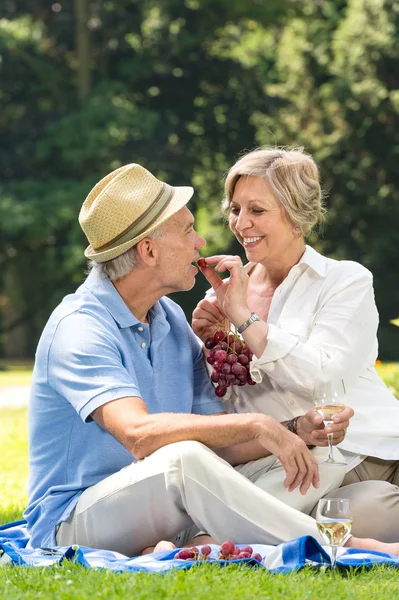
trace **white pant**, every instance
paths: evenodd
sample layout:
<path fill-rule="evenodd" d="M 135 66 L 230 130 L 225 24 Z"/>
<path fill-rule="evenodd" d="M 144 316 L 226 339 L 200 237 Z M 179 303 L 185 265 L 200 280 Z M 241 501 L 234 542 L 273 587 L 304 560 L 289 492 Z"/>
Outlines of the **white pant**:
<path fill-rule="evenodd" d="M 86 490 L 82 495 L 68 520 L 60 525 L 57 534 L 57 544 L 63 546 L 77 544 L 116 551 L 129 556 L 137 555 L 145 547 L 156 544 L 161 539 L 173 539 L 178 533 L 194 524 L 220 542 L 230 538 L 237 543 L 251 543 L 277 544 L 304 535 L 312 535 L 322 544 L 314 519 L 284 503 L 270 494 L 257 487 L 204 445 L 194 441 L 183 441 L 165 446 L 143 460 L 137 461 Z M 326 493 L 324 486 L 312 494 L 312 502 Z M 272 470 L 280 471 L 280 486 L 285 477 L 281 467 Z M 275 458 L 271 457 L 267 460 L 275 463 Z M 339 485 L 335 480 L 334 487 Z"/>

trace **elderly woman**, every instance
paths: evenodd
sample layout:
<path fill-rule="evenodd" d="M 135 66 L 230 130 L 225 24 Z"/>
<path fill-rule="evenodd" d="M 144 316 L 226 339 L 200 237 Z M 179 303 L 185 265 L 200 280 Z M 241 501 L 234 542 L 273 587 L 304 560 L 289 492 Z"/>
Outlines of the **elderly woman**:
<path fill-rule="evenodd" d="M 323 256 L 305 244 L 304 239 L 324 215 L 318 169 L 313 159 L 302 150 L 259 149 L 242 156 L 230 170 L 226 178 L 224 207 L 227 213 L 230 228 L 244 249 L 249 262 L 244 267 L 239 256 L 209 256 L 202 271 L 213 288 L 198 305 L 193 314 L 193 329 L 204 342 L 226 317 L 241 333 L 244 340 L 254 353 L 249 372 L 258 385 L 229 388 L 224 404 L 229 412 L 264 412 L 281 421 L 292 419 L 291 429 L 301 431 L 301 416 L 313 407 L 313 391 L 317 383 L 340 379 L 344 380 L 347 393 L 345 402 L 356 411 L 346 435 L 339 447 L 347 462 L 347 472 L 341 488 L 328 495 L 350 498 L 354 515 L 353 534 L 359 536 L 372 537 L 388 542 L 399 538 L 399 404 L 376 373 L 374 366 L 377 355 L 377 339 L 378 313 L 375 305 L 371 273 L 357 262 L 337 261 Z M 217 273 L 229 272 L 230 278 L 221 280 Z M 316 444 L 320 431 L 313 432 Z"/>

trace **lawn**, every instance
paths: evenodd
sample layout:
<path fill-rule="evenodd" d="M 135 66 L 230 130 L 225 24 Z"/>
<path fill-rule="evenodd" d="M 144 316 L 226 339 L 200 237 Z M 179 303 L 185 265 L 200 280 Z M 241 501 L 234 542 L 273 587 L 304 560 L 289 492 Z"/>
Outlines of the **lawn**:
<path fill-rule="evenodd" d="M 49 569 L 21 569 L 9 566 L 0 568 L 0 598 L 5 600 L 62 599 L 84 599 L 95 598 L 107 600 L 131 597 L 137 600 L 151 599 L 176 600 L 185 599 L 200 600 L 211 597 L 235 599 L 240 600 L 244 598 L 328 600 L 350 599 L 367 600 L 371 597 L 397 600 L 399 591 L 399 571 L 393 568 L 376 567 L 367 571 L 336 572 L 304 570 L 290 575 L 273 575 L 260 569 L 251 569 L 233 566 L 222 569 L 215 565 L 203 565 L 186 572 L 170 572 L 165 575 L 116 573 L 104 571 L 88 571 L 79 566 L 67 564 Z M 26 502 L 27 460 L 27 434 L 26 425 L 27 413 L 24 409 L 0 409 L 0 524 L 20 519 Z M 395 386 L 399 375 L 398 365 L 381 365 Z M 5 382 L 6 372 L 0 372 L 0 387 L 9 385 L 10 378 Z M 15 371 L 12 385 L 22 385 Z M 21 368 L 20 374 L 22 378 L 28 377 L 28 369 Z"/>

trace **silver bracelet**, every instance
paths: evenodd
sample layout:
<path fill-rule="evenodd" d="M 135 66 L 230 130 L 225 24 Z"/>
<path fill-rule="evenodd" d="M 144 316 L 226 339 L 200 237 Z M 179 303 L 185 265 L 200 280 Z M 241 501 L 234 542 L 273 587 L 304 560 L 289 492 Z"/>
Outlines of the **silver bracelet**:
<path fill-rule="evenodd" d="M 237 330 L 240 334 L 248 328 L 252 323 L 256 321 L 260 321 L 260 319 L 256 313 L 252 312 L 251 315 Z"/>

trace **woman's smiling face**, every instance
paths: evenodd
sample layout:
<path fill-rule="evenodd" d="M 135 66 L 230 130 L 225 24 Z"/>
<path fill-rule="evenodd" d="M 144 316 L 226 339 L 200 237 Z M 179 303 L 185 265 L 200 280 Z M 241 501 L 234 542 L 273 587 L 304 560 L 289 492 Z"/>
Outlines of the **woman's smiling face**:
<path fill-rule="evenodd" d="M 237 181 L 229 208 L 229 225 L 239 242 L 244 246 L 248 260 L 259 263 L 271 260 L 280 260 L 284 254 L 298 238 L 294 231 L 295 227 L 288 217 L 285 210 L 273 193 L 267 181 L 255 176 L 241 176 Z"/>

